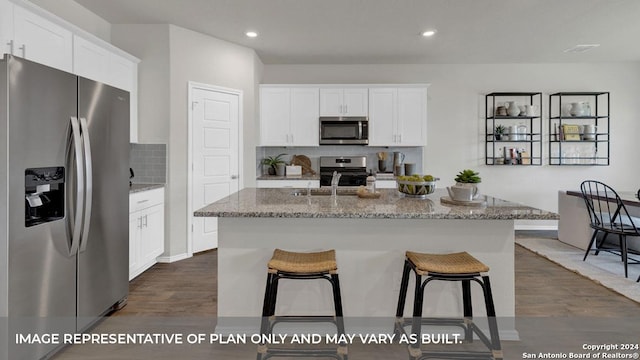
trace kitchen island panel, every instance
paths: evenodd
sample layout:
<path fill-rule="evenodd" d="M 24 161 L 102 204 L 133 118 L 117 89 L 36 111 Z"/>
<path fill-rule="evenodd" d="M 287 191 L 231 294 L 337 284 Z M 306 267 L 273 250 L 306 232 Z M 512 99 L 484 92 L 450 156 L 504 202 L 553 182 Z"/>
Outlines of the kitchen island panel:
<path fill-rule="evenodd" d="M 333 248 L 336 252 L 341 284 L 344 313 L 347 332 L 370 332 L 381 331 L 391 333 L 395 314 L 405 250 L 440 253 L 466 251 L 489 265 L 497 315 L 501 318 L 500 327 L 502 339 L 518 339 L 513 320 L 515 313 L 514 267 L 514 220 L 431 220 L 407 219 L 287 218 L 251 218 L 221 217 L 219 229 L 218 288 L 218 321 L 216 333 L 237 333 L 239 326 L 229 319 L 252 317 L 258 318 L 261 312 L 267 266 L 274 248 L 296 251 L 312 251 Z M 330 314 L 333 308 L 329 282 L 322 280 L 301 282 L 284 280 L 279 285 L 277 314 Z M 461 316 L 462 302 L 460 286 L 456 283 L 434 282 L 428 285 L 424 313 L 435 316 Z M 485 316 L 484 303 L 480 287 L 472 284 L 475 316 Z M 404 316 L 410 316 L 413 300 L 409 295 Z M 257 331 L 258 321 L 242 330 Z M 390 319 L 381 326 L 375 319 Z M 408 288 L 413 292 L 413 275 Z M 372 319 L 368 325 L 366 319 Z"/>

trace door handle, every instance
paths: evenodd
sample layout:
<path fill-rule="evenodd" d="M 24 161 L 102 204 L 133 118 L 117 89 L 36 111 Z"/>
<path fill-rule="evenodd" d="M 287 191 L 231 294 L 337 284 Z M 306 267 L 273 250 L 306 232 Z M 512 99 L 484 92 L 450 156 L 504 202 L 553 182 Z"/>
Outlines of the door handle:
<path fill-rule="evenodd" d="M 86 118 L 82 117 L 80 119 L 80 126 L 82 134 L 82 139 L 84 147 L 85 173 L 86 184 L 85 187 L 85 193 L 84 216 L 83 226 L 80 251 L 84 252 L 86 249 L 91 216 L 92 204 L 92 194 L 93 190 L 92 183 L 92 157 L 91 152 L 90 137 Z"/>
<path fill-rule="evenodd" d="M 84 193 L 84 171 L 83 152 L 82 154 L 80 131 L 78 120 L 75 116 L 70 118 L 71 126 L 71 140 L 75 156 L 76 176 L 76 204 L 70 251 L 70 255 L 75 255 L 78 250 L 82 228 L 82 224 Z"/>

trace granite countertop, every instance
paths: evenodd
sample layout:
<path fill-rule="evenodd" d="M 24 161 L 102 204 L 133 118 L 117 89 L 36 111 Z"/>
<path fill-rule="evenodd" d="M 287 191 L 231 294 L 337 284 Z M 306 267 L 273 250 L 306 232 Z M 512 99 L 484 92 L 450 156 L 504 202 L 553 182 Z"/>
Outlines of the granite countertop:
<path fill-rule="evenodd" d="M 255 180 L 319 180 L 321 175 L 317 174 L 313 175 L 305 174 L 306 175 L 296 176 L 288 176 L 290 177 L 285 176 L 269 175 L 264 175 L 260 176 Z"/>
<path fill-rule="evenodd" d="M 129 189 L 130 194 L 154 189 L 163 187 L 166 185 L 164 184 L 132 184 Z"/>
<path fill-rule="evenodd" d="M 381 197 L 377 199 L 365 199 L 352 195 L 338 195 L 335 203 L 330 196 L 320 195 L 306 196 L 306 189 L 267 189 L 246 188 L 196 211 L 194 216 L 208 217 L 321 218 L 360 218 L 383 219 L 449 219 L 504 220 L 516 219 L 537 220 L 557 220 L 558 214 L 520 204 L 486 196 L 487 207 L 479 207 L 445 205 L 440 202 L 440 198 L 447 195 L 445 189 L 438 189 L 426 199 L 418 199 L 405 197 L 394 189 L 380 189 Z M 299 191 L 304 195 L 294 196 L 294 191 Z"/>

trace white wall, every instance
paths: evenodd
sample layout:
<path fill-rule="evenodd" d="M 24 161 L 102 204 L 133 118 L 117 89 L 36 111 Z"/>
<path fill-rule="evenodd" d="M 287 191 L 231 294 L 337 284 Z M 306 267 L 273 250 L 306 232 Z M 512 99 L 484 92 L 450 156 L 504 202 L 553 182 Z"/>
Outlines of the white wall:
<path fill-rule="evenodd" d="M 165 258 L 179 258 L 187 252 L 187 226 L 188 212 L 187 208 L 188 132 L 188 82 L 192 81 L 241 90 L 243 94 L 244 139 L 244 172 L 243 186 L 255 186 L 255 146 L 257 137 L 256 102 L 257 88 L 263 65 L 253 50 L 173 25 L 115 25 L 113 27 L 113 44 L 126 50 L 142 60 L 139 66 L 139 138 L 142 143 L 167 143 L 168 161 L 168 172 L 165 201 Z"/>
<path fill-rule="evenodd" d="M 260 72 L 261 65 L 253 50 L 176 26 L 170 25 L 170 100 L 171 104 L 169 128 L 169 174 L 168 181 L 170 185 L 169 202 L 166 208 L 171 224 L 168 234 L 172 241 L 168 249 L 170 256 L 186 252 L 187 222 L 187 153 L 187 126 L 188 122 L 187 103 L 187 83 L 192 81 L 236 89 L 243 91 L 243 127 L 244 139 L 256 139 L 257 121 L 255 115 L 256 89 L 258 81 L 256 74 Z M 244 163 L 242 184 L 250 186 L 255 183 L 255 141 L 244 141 Z"/>
<path fill-rule="evenodd" d="M 111 31 L 111 24 L 105 20 L 74 1 L 75 0 L 28 0 L 31 2 L 71 23 L 96 36 L 108 42 L 110 41 Z"/>
<path fill-rule="evenodd" d="M 604 63 L 600 64 L 562 64 L 416 65 L 265 65 L 262 83 L 429 83 L 428 106 L 428 142 L 424 152 L 423 170 L 441 178 L 440 186 L 450 186 L 457 172 L 465 168 L 477 169 L 482 177 L 481 192 L 548 210 L 557 211 L 557 190 L 562 189 L 577 189 L 581 181 L 588 178 L 599 179 L 621 190 L 638 190 L 640 169 L 637 165 L 637 142 L 640 137 L 640 122 L 638 118 L 638 95 L 640 91 L 640 63 Z M 611 91 L 611 166 L 563 167 L 545 165 L 525 167 L 484 165 L 484 95 L 495 91 L 543 91 L 543 129 L 547 130 L 548 93 L 560 91 Z M 543 163 L 548 164 L 548 142 L 543 142 Z"/>

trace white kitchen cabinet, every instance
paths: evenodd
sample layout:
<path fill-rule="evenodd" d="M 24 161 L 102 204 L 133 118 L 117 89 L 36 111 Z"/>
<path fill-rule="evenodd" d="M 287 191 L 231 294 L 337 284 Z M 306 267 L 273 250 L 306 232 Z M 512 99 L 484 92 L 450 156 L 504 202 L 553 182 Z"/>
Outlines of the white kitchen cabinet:
<path fill-rule="evenodd" d="M 0 35 L 1 47 L 0 45 L 1 52 L 0 54 L 12 54 L 13 36 L 13 9 L 14 5 L 6 0 L 0 0 Z"/>
<path fill-rule="evenodd" d="M 80 76 L 97 81 L 128 91 L 130 94 L 130 142 L 137 142 L 138 128 L 137 109 L 138 105 L 137 98 L 137 62 L 116 54 L 105 47 L 74 34 L 73 41 L 73 73 Z"/>
<path fill-rule="evenodd" d="M 164 188 L 154 189 L 130 194 L 129 213 L 129 278 L 130 280 L 139 275 L 157 262 L 156 258 L 164 252 Z"/>
<path fill-rule="evenodd" d="M 423 87 L 385 88 L 369 88 L 369 146 L 425 146 L 427 135 L 427 89 Z"/>
<path fill-rule="evenodd" d="M 306 189 L 311 182 L 310 188 L 320 188 L 320 180 L 307 180 L 298 179 L 294 180 L 256 180 L 256 188 L 297 188 Z"/>
<path fill-rule="evenodd" d="M 368 89 L 354 87 L 352 88 L 320 88 L 320 116 L 368 116 Z"/>
<path fill-rule="evenodd" d="M 97 81 L 105 83 L 108 83 L 109 77 L 109 71 L 110 53 L 107 49 L 74 34 L 73 41 L 73 73 L 80 76 Z"/>
<path fill-rule="evenodd" d="M 319 146 L 319 89 L 312 87 L 277 87 L 261 86 L 260 91 L 260 146 Z"/>
<path fill-rule="evenodd" d="M 20 6 L 14 6 L 13 17 L 14 28 L 13 37 L 13 54 L 20 57 L 55 68 L 69 72 L 72 72 L 73 62 L 73 35 L 71 31 L 28 10 Z"/>

